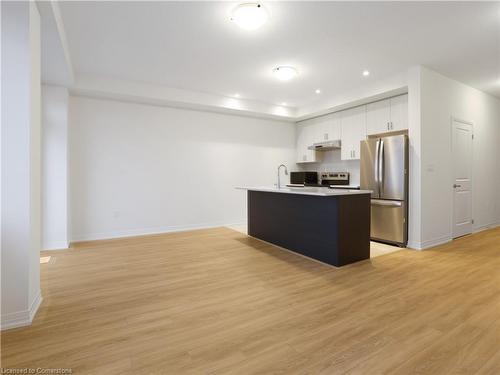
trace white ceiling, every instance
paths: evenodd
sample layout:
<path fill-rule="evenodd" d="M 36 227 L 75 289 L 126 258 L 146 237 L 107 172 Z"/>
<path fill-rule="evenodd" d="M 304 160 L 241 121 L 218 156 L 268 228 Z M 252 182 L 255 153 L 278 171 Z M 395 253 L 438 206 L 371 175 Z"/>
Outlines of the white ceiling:
<path fill-rule="evenodd" d="M 118 79 L 165 85 L 169 87 L 230 96 L 238 93 L 244 98 L 275 104 L 285 102 L 294 107 L 308 106 L 321 98 L 313 92 L 320 87 L 323 99 L 403 71 L 412 65 L 422 64 L 443 74 L 500 97 L 500 2 L 386 2 L 263 2 L 271 14 L 270 21 L 259 30 L 252 32 L 242 30 L 228 20 L 228 12 L 237 3 L 219 2 L 71 2 L 60 3 L 61 10 L 74 69 L 77 74 L 88 74 Z M 271 75 L 272 68 L 283 64 L 297 66 L 300 76 L 291 82 L 278 82 Z M 361 73 L 366 68 L 372 73 L 369 78 L 362 77 Z"/>

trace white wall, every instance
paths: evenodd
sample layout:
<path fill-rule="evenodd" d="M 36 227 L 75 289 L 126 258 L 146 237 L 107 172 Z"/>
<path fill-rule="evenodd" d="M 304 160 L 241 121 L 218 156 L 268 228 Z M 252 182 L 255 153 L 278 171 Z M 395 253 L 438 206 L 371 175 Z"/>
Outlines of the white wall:
<path fill-rule="evenodd" d="M 46 250 L 67 248 L 69 243 L 68 236 L 68 153 L 67 149 L 68 141 L 68 105 L 69 97 L 67 88 L 56 86 L 44 85 L 42 89 L 42 134 L 43 138 L 42 159 L 43 206 L 42 215 L 43 230 L 42 235 L 42 248 Z"/>
<path fill-rule="evenodd" d="M 421 86 L 421 66 L 416 66 L 408 69 L 408 125 L 409 147 L 409 183 L 408 202 L 409 206 L 408 213 L 408 242 L 407 247 L 417 249 L 421 249 L 421 227 L 422 221 L 421 208 L 422 204 L 421 193 L 421 155 L 422 151 L 421 142 L 421 94 L 420 90 Z"/>
<path fill-rule="evenodd" d="M 246 221 L 246 193 L 233 188 L 238 185 L 271 185 L 276 182 L 276 169 L 281 162 L 291 167 L 295 158 L 295 125 L 291 123 L 182 109 L 71 96 L 70 101 L 70 163 L 72 226 L 72 241 L 113 237 L 219 225 Z"/>
<path fill-rule="evenodd" d="M 473 147 L 473 205 L 474 231 L 500 224 L 500 211 L 499 164 L 500 100 L 473 88 L 443 76 L 426 68 L 422 68 L 420 93 L 421 107 L 421 161 L 422 165 L 421 180 L 421 223 L 422 233 L 421 246 L 425 248 L 452 239 L 452 202 L 453 194 L 452 181 L 453 177 L 451 147 L 451 116 L 473 123 L 474 138 Z"/>
<path fill-rule="evenodd" d="M 41 240 L 40 131 L 40 18 L 34 2 L 2 2 L 2 28 L 1 32 L 2 44 L 2 99 L 2 166 L 1 171 L 2 175 L 1 252 L 1 315 L 2 329 L 29 324 L 33 318 L 41 301 L 39 267 L 39 256 Z"/>

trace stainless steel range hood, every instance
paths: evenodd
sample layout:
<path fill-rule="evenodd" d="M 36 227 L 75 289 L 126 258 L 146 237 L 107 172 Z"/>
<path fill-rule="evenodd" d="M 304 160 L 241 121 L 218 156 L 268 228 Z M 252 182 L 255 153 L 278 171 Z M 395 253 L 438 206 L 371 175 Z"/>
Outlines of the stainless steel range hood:
<path fill-rule="evenodd" d="M 311 146 L 307 148 L 311 150 L 322 151 L 327 151 L 339 149 L 341 148 L 341 141 L 339 140 L 334 140 L 330 141 L 326 141 L 317 143 L 315 143 Z"/>

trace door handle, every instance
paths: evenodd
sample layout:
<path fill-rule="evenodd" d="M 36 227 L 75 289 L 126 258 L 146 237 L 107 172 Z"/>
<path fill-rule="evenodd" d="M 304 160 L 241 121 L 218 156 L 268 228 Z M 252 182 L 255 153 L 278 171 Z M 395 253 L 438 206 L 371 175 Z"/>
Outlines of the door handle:
<path fill-rule="evenodd" d="M 381 138 L 380 143 L 378 164 L 379 162 L 378 170 L 378 174 L 379 174 L 378 178 L 379 188 L 379 193 L 381 197 L 383 195 L 384 185 L 384 142 Z"/>
<path fill-rule="evenodd" d="M 402 202 L 400 201 L 392 201 L 378 200 L 372 199 L 371 202 L 372 205 L 381 206 L 397 207 L 401 207 L 402 206 Z"/>
<path fill-rule="evenodd" d="M 457 188 L 462 186 L 458 184 L 454 184 L 453 187 L 453 188 Z"/>
<path fill-rule="evenodd" d="M 377 139 L 376 144 L 375 154 L 374 177 L 377 188 L 377 196 L 380 196 L 379 185 L 379 153 L 380 143 L 380 139 Z"/>

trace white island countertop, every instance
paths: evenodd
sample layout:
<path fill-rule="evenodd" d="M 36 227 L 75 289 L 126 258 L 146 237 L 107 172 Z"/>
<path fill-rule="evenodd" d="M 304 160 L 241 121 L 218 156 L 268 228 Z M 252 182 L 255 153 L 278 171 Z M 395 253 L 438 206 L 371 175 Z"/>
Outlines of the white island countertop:
<path fill-rule="evenodd" d="M 366 194 L 370 194 L 373 192 L 369 190 L 360 190 L 338 189 L 334 189 L 326 187 L 288 187 L 284 186 L 279 189 L 276 187 L 235 187 L 238 189 L 254 191 L 271 192 L 275 193 L 296 194 L 303 195 L 326 196 L 336 196 L 349 195 Z"/>

